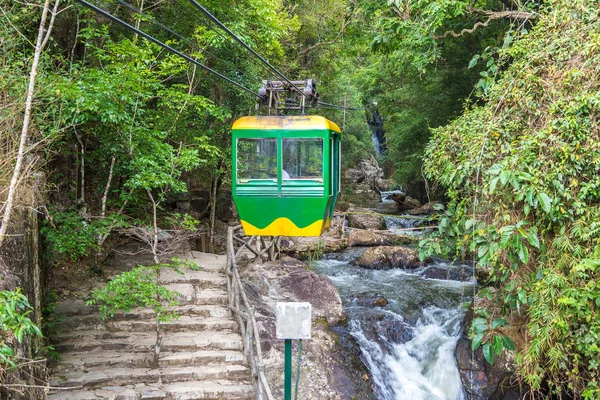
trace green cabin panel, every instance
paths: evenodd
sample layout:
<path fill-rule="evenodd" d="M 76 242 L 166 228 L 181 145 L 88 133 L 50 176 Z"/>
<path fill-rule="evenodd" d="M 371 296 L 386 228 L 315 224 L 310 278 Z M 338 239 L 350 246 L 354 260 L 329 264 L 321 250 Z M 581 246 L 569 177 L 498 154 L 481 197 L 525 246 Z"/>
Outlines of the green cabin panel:
<path fill-rule="evenodd" d="M 340 189 L 340 145 L 340 130 L 335 124 L 322 117 L 309 116 L 244 117 L 235 122 L 232 131 L 232 193 L 246 235 L 273 236 L 320 236 L 329 225 Z"/>

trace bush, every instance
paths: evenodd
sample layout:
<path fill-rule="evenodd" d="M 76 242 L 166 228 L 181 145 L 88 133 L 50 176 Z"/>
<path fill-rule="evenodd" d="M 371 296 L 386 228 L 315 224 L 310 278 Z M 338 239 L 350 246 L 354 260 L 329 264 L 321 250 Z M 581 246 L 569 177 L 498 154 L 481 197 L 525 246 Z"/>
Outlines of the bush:
<path fill-rule="evenodd" d="M 422 241 L 423 257 L 432 251 L 461 256 L 470 254 L 477 258 L 480 267 L 490 270 L 490 283 L 500 289 L 494 293 L 497 309 L 491 315 L 520 311 L 528 315 L 528 339 L 518 358 L 520 377 L 536 391 L 548 385 L 553 393 L 593 399 L 600 398 L 600 284 L 600 145 L 600 76 L 597 71 L 600 60 L 600 9 L 597 2 L 581 0 L 552 0 L 547 2 L 535 28 L 512 46 L 504 55 L 514 60 L 501 79 L 488 89 L 486 105 L 472 109 L 449 125 L 436 130 L 426 152 L 425 173 L 445 186 L 450 200 L 445 217 L 440 220 L 438 236 Z"/>

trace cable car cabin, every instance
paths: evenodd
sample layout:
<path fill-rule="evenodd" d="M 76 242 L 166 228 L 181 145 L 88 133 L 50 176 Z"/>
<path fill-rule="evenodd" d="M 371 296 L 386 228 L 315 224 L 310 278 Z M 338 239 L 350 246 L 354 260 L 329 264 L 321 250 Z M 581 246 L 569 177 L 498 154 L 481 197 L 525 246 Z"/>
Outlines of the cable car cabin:
<path fill-rule="evenodd" d="M 233 196 L 245 234 L 249 236 L 319 236 L 328 228 L 340 190 L 340 148 L 341 131 L 336 124 L 320 116 L 258 116 L 241 118 L 234 123 L 232 131 L 232 186 Z"/>

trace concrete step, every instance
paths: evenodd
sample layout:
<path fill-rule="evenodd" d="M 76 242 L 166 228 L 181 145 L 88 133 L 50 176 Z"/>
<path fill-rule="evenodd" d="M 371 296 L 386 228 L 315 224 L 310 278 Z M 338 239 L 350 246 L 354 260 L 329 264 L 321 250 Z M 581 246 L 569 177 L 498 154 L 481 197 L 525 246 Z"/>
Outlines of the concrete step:
<path fill-rule="evenodd" d="M 204 253 L 195 251 L 192 251 L 180 259 L 189 261 L 193 262 L 202 270 L 212 271 L 217 272 L 224 272 L 226 263 L 226 255 L 217 255 L 208 253 Z"/>
<path fill-rule="evenodd" d="M 226 332 L 234 332 L 239 330 L 237 322 L 230 318 L 215 318 L 211 317 L 205 318 L 199 318 L 188 316 L 183 316 L 174 321 L 161 323 L 161 332 L 180 332 L 196 330 L 206 330 Z M 155 320 L 138 321 L 134 320 L 132 321 L 111 321 L 106 324 L 109 331 L 120 331 L 143 332 L 155 330 Z"/>
<path fill-rule="evenodd" d="M 111 334 L 107 335 L 101 331 L 82 331 L 79 336 L 55 344 L 56 351 L 60 353 L 69 352 L 82 352 L 91 351 L 114 350 L 139 352 L 150 351 L 154 348 L 156 338 L 154 332 L 120 332 L 115 335 Z M 164 332 L 162 348 L 163 351 L 183 351 L 214 350 L 239 350 L 243 348 L 242 337 L 238 333 L 211 331 L 202 331 L 200 332 Z"/>
<path fill-rule="evenodd" d="M 227 282 L 225 273 L 220 272 L 206 271 L 198 270 L 200 271 L 185 270 L 180 273 L 171 269 L 163 269 L 160 274 L 159 281 L 160 284 L 165 285 L 179 283 L 190 283 L 200 288 L 217 287 L 226 287 Z"/>
<path fill-rule="evenodd" d="M 80 390 L 57 392 L 48 396 L 48 400 L 154 400 L 221 400 L 225 399 L 236 400 L 255 400 L 254 388 L 249 382 L 220 380 L 215 382 L 199 381 L 191 381 L 180 383 L 162 385 L 158 384 L 145 384 L 129 385 L 125 387 L 109 386 L 94 390 Z"/>
<path fill-rule="evenodd" d="M 142 383 L 146 384 L 158 382 L 167 383 L 194 381 L 202 381 L 227 379 L 232 380 L 242 380 L 249 377 L 248 368 L 242 365 L 208 365 L 200 367 L 171 367 L 155 369 L 143 368 L 115 368 L 105 369 L 101 368 L 82 371 L 71 371 L 54 374 L 49 385 L 53 387 L 79 387 L 89 389 L 96 389 L 106 386 L 122 386 Z"/>
<path fill-rule="evenodd" d="M 215 400 L 219 399 L 238 400 L 250 400 L 255 398 L 255 394 L 253 384 L 242 382 L 218 381 L 216 382 L 190 381 L 185 383 L 173 384 L 169 384 L 161 386 L 161 390 L 165 392 L 167 400 Z"/>
<path fill-rule="evenodd" d="M 153 356 L 153 352 L 139 352 L 135 353 L 103 350 L 98 352 L 70 352 L 61 354 L 60 360 L 52 363 L 51 368 L 54 373 L 89 370 L 95 368 L 123 368 L 127 367 L 136 368 L 149 368 L 152 366 Z M 204 366 L 216 364 L 244 365 L 244 354 L 240 351 L 229 351 L 203 350 L 194 352 L 168 352 L 162 353 L 159 362 L 160 367 L 175 367 Z"/>
<path fill-rule="evenodd" d="M 148 308 L 137 308 L 129 312 L 116 314 L 114 318 L 102 321 L 98 313 L 91 313 L 83 315 L 73 315 L 66 317 L 55 324 L 54 330 L 58 332 L 68 332 L 76 330 L 101 330 L 105 329 L 112 330 L 121 330 L 120 326 L 128 326 L 122 322 L 148 320 L 154 320 L 154 314 L 152 310 Z M 171 312 L 177 312 L 181 318 L 187 317 L 188 318 L 192 317 L 197 320 L 210 317 L 225 318 L 231 317 L 232 313 L 227 307 L 220 305 L 192 305 L 177 306 L 167 308 Z M 123 330 L 131 330 L 130 328 Z"/>

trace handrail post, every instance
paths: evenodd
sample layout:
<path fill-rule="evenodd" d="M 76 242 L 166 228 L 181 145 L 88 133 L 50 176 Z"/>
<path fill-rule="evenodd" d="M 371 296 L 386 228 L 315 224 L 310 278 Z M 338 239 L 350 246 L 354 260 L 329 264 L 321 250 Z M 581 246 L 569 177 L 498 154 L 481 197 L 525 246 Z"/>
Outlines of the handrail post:
<path fill-rule="evenodd" d="M 291 400 L 292 386 L 292 339 L 286 339 L 285 342 L 284 365 L 284 400 Z"/>

